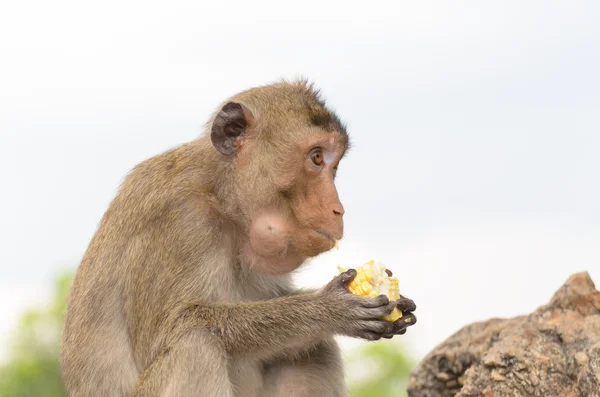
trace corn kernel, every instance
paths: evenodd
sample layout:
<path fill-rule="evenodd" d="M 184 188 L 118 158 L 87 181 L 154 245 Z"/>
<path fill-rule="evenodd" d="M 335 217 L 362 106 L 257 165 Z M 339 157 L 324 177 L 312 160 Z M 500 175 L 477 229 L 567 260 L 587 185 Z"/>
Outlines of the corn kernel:
<path fill-rule="evenodd" d="M 366 267 L 364 270 L 366 280 L 371 281 L 373 279 L 372 268 L 372 267 L 368 266 L 370 267 Z"/>
<path fill-rule="evenodd" d="M 364 292 L 368 294 L 372 291 L 372 287 L 370 283 L 368 281 L 364 281 L 361 283 L 361 287 Z"/>
<path fill-rule="evenodd" d="M 359 282 L 363 280 L 365 280 L 365 274 L 364 269 L 360 268 L 358 269 L 357 270 L 357 274 L 355 278 L 359 280 Z"/>

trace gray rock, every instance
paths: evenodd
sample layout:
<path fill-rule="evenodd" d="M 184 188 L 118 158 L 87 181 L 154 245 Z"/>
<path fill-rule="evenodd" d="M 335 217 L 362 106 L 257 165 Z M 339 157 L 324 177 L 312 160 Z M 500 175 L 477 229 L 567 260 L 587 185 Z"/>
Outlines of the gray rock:
<path fill-rule="evenodd" d="M 549 303 L 539 308 L 532 314 L 511 319 L 494 319 L 466 326 L 430 352 L 412 372 L 408 386 L 409 397 L 559 397 L 600 397 L 600 294 L 587 272 L 573 274 L 568 280 L 554 295 Z"/>

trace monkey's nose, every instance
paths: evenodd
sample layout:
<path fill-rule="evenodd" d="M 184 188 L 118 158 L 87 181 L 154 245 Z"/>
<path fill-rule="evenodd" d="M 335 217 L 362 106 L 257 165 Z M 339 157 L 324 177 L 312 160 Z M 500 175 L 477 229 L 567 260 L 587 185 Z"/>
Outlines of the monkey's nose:
<path fill-rule="evenodd" d="M 336 205 L 333 210 L 334 215 L 339 216 L 343 216 L 345 212 L 345 211 L 342 205 L 340 204 L 338 205 Z"/>

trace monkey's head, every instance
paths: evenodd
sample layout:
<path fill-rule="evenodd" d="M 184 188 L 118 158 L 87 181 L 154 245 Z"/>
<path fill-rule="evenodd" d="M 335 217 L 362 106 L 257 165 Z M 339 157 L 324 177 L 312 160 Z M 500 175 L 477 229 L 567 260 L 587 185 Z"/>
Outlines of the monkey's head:
<path fill-rule="evenodd" d="M 298 267 L 306 258 L 315 256 L 334 247 L 335 241 L 342 238 L 344 209 L 340 201 L 334 182 L 338 165 L 350 145 L 345 127 L 334 113 L 328 109 L 315 90 L 304 81 L 296 83 L 281 83 L 252 89 L 235 96 L 221 108 L 212 121 L 210 138 L 225 171 L 233 174 L 232 179 L 235 205 L 244 215 L 243 227 L 247 239 L 243 256 L 250 265 L 261 271 L 278 274 L 286 273 Z"/>

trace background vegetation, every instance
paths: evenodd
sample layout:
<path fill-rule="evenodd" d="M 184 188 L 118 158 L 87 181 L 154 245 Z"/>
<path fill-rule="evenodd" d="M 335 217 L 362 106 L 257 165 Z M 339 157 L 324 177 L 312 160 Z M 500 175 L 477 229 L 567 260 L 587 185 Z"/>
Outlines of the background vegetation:
<path fill-rule="evenodd" d="M 72 275 L 68 273 L 63 273 L 56 279 L 52 299 L 47 307 L 31 309 L 24 313 L 14 334 L 11 343 L 8 359 L 4 365 L 0 367 L 0 397 L 63 397 L 67 395 L 60 377 L 59 360 L 60 335 L 62 327 L 67 294 L 71 283 Z"/>
<path fill-rule="evenodd" d="M 72 279 L 72 273 L 62 273 L 55 281 L 53 295 L 47 307 L 31 309 L 24 313 L 12 338 L 8 359 L 0 368 L 0 397 L 68 397 L 61 380 L 59 365 L 59 355 L 60 337 L 63 321 L 67 295 Z M 397 397 L 406 396 L 405 390 L 409 372 L 413 364 L 402 351 L 398 344 L 390 341 L 369 343 L 350 353 L 347 358 L 349 369 L 348 378 L 351 388 L 351 397 Z"/>

